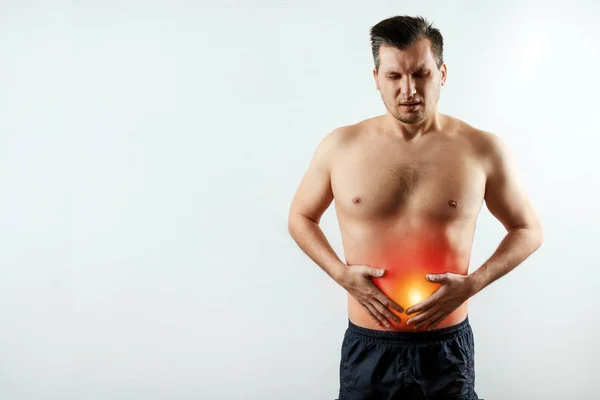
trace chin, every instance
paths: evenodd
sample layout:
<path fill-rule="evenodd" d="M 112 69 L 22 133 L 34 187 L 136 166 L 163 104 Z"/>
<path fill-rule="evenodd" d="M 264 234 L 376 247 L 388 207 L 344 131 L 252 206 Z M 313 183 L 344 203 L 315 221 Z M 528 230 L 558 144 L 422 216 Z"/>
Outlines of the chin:
<path fill-rule="evenodd" d="M 404 122 L 402 123 L 413 124 L 418 123 L 424 120 L 424 116 L 422 115 L 417 115 L 411 116 L 401 115 L 396 117 L 399 121 Z"/>

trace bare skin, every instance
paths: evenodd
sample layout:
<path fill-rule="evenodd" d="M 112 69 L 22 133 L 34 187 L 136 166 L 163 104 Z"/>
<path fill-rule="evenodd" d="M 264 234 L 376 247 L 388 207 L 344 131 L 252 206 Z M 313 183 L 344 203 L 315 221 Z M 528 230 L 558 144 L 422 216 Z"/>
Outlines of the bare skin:
<path fill-rule="evenodd" d="M 542 227 L 533 207 L 519 181 L 510 153 L 498 136 L 477 129 L 460 120 L 437 112 L 437 101 L 447 76 L 446 66 L 437 67 L 427 40 L 423 40 L 405 50 L 383 46 L 380 51 L 381 65 L 373 74 L 387 110 L 386 114 L 334 130 L 321 141 L 295 195 L 290 209 L 289 232 L 305 253 L 348 292 L 348 317 L 354 324 L 371 329 L 408 331 L 443 328 L 462 322 L 468 314 L 468 300 L 482 289 L 514 268 L 542 244 Z M 467 274 L 477 218 L 484 201 L 492 214 L 504 225 L 508 233 L 494 254 L 475 272 Z M 337 257 L 318 225 L 322 215 L 333 201 L 342 236 L 345 263 Z M 415 102 L 419 104 L 412 107 L 402 105 Z"/>

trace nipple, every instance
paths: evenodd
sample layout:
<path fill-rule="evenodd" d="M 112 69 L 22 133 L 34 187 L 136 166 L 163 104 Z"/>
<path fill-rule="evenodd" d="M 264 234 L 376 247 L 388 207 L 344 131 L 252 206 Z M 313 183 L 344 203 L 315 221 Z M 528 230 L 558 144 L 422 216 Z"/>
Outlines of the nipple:
<path fill-rule="evenodd" d="M 457 207 L 457 202 L 455 200 L 451 200 L 447 203 L 452 207 Z"/>
<path fill-rule="evenodd" d="M 362 200 L 358 197 L 354 197 L 352 200 L 353 203 L 356 204 L 360 202 Z"/>

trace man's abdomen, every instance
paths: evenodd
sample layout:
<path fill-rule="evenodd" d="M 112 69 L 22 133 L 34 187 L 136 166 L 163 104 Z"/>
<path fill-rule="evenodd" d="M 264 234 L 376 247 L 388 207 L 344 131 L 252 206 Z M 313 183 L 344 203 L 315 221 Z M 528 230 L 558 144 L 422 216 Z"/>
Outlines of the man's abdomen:
<path fill-rule="evenodd" d="M 391 328 L 385 328 L 375 322 L 367 310 L 350 295 L 348 295 L 348 317 L 350 321 L 356 325 L 367 328 L 377 330 L 410 331 L 425 331 L 427 328 L 414 329 L 413 326 L 407 326 L 406 321 L 411 317 L 419 314 L 411 314 L 411 316 L 391 310 L 395 314 L 401 319 L 400 323 L 390 320 Z M 439 329 L 455 325 L 461 322 L 467 317 L 468 311 L 468 302 L 466 302 L 442 320 L 434 329 Z M 406 311 L 410 306 L 406 306 L 401 303 L 400 304 Z"/>
<path fill-rule="evenodd" d="M 352 264 L 368 265 L 373 268 L 380 268 L 385 270 L 384 276 L 379 278 L 371 278 L 375 285 L 387 296 L 406 310 L 431 296 L 441 285 L 426 280 L 426 274 L 439 274 L 447 272 L 464 275 L 468 274 L 468 263 L 461 257 L 447 247 L 421 245 L 408 247 L 389 249 L 380 249 L 365 258 L 363 257 Z M 385 328 L 377 324 L 370 315 L 368 310 L 349 294 L 348 304 L 349 319 L 357 325 L 372 329 L 414 331 L 413 326 L 407 326 L 406 321 L 417 314 L 408 315 L 391 310 L 402 319 L 400 323 L 390 321 L 392 328 Z M 468 302 L 466 302 L 442 320 L 435 328 L 438 329 L 454 325 L 463 321 L 467 315 Z"/>

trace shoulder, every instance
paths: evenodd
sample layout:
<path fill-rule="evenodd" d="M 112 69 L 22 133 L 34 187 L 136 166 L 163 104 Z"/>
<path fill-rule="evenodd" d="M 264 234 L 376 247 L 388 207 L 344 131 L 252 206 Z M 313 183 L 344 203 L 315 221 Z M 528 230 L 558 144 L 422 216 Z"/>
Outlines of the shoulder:
<path fill-rule="evenodd" d="M 506 165 L 511 160 L 512 155 L 507 144 L 500 135 L 475 127 L 461 120 L 455 119 L 457 124 L 457 132 L 469 143 L 474 155 L 480 162 L 487 176 L 491 175 L 496 171 Z"/>
<path fill-rule="evenodd" d="M 314 151 L 310 164 L 311 169 L 317 169 L 323 171 L 330 172 L 334 164 L 335 160 L 339 155 L 342 150 L 352 138 L 354 135 L 354 130 L 349 126 L 342 126 L 332 130 L 320 139 Z"/>
<path fill-rule="evenodd" d="M 316 151 L 317 153 L 324 154 L 331 156 L 347 147 L 358 140 L 372 126 L 374 122 L 370 120 L 365 120 L 354 124 L 341 126 L 334 129 L 321 138 Z"/>

